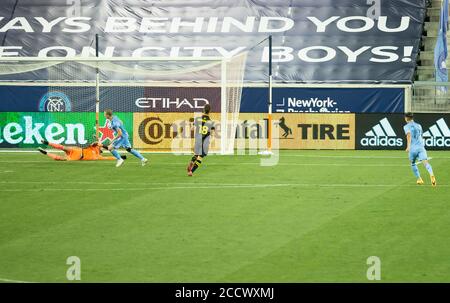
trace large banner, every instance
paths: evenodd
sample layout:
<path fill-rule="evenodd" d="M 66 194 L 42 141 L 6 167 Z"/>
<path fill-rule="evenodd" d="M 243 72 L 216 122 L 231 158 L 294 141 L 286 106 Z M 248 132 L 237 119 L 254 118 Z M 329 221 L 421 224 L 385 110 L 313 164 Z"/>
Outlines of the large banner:
<path fill-rule="evenodd" d="M 220 87 L 156 87 L 134 86 L 113 86 L 100 88 L 100 111 L 108 108 L 120 112 L 192 112 L 201 111 L 207 103 L 211 106 L 211 112 L 220 112 L 221 92 Z M 95 112 L 95 86 L 8 86 L 0 86 L 0 112 L 31 112 L 35 111 L 46 112 Z"/>
<path fill-rule="evenodd" d="M 355 149 L 355 114 L 288 114 L 284 115 L 278 114 L 275 116 L 280 134 L 280 148 L 285 149 Z"/>
<path fill-rule="evenodd" d="M 0 113 L 0 148 L 30 148 L 40 146 L 42 139 L 46 139 L 48 141 L 65 145 L 72 145 L 85 146 L 95 141 L 95 113 L 55 113 L 47 112 L 43 113 L 37 112 L 23 112 L 21 113 Z M 102 117 L 100 120 L 100 141 L 106 144 L 114 137 L 113 133 L 107 126 L 106 120 Z M 124 123 L 125 127 L 129 132 L 131 140 L 133 136 L 133 115 L 129 113 L 116 113 Z"/>
<path fill-rule="evenodd" d="M 356 116 L 356 149 L 389 150 L 401 150 L 406 148 L 406 137 L 403 128 L 405 124 L 404 116 L 400 114 L 389 114 L 385 115 L 375 114 L 361 114 Z M 450 122 L 450 114 L 415 114 L 415 121 L 422 125 L 424 141 L 426 148 L 430 150 L 450 150 L 450 132 L 449 128 Z"/>
<path fill-rule="evenodd" d="M 283 149 L 355 149 L 355 114 L 274 114 L 274 136 L 278 138 L 278 148 Z M 164 150 L 187 150 L 192 147 L 193 129 L 190 124 L 193 115 L 188 113 L 134 113 L 134 147 L 143 149 Z M 267 141 L 267 120 L 265 114 L 241 114 L 237 125 L 236 136 L 236 146 L 251 148 L 249 147 L 264 149 Z M 220 150 L 220 114 L 212 114 L 211 118 L 216 124 L 216 131 L 213 135 L 211 150 Z M 173 146 L 174 138 L 179 140 Z"/>
<path fill-rule="evenodd" d="M 406 148 L 406 141 L 403 128 L 405 122 L 402 114 L 345 114 L 323 113 L 274 113 L 273 118 L 273 134 L 278 139 L 276 147 L 282 149 L 340 149 L 385 150 L 402 150 Z M 28 112 L 14 113 L 0 113 L 0 148 L 31 148 L 39 146 L 42 139 L 62 144 L 83 146 L 93 142 L 95 131 L 95 113 Z M 130 140 L 135 148 L 151 150 L 184 151 L 191 149 L 195 131 L 191 124 L 195 113 L 159 113 L 147 112 L 127 113 L 119 112 L 115 114 L 123 121 L 130 135 Z M 260 113 L 241 113 L 236 129 L 236 148 L 266 149 L 268 130 L 267 115 Z M 415 120 L 422 125 L 425 145 L 428 150 L 450 150 L 450 114 L 416 114 Z M 211 119 L 216 122 L 216 131 L 213 135 L 211 150 L 217 152 L 220 148 L 220 140 L 221 122 L 219 113 L 211 113 Z M 100 123 L 100 141 L 106 144 L 114 137 L 113 132 L 108 128 L 107 121 L 101 116 Z"/>
<path fill-rule="evenodd" d="M 331 88 L 275 87 L 273 91 L 273 112 L 286 113 L 404 113 L 405 88 Z M 121 112 L 198 112 L 207 104 L 211 105 L 212 112 L 220 112 L 221 100 L 221 87 L 174 87 L 112 86 L 100 88 L 100 110 L 108 108 Z M 89 86 L 62 86 L 58 87 L 32 86 L 0 86 L 0 112 L 31 112 L 35 111 L 50 112 L 95 112 L 95 87 Z M 268 88 L 256 87 L 244 87 L 242 95 L 240 113 L 263 113 L 268 111 Z"/>
<path fill-rule="evenodd" d="M 188 1 L 130 0 L 126 1 L 108 0 L 50 0 L 30 1 L 2 0 L 0 15 L 0 56 L 94 56 L 93 41 L 96 33 L 100 34 L 100 53 L 106 56 L 167 56 L 171 57 L 188 56 L 219 56 L 230 57 L 245 50 L 250 52 L 245 76 L 246 80 L 257 81 L 268 80 L 268 41 L 258 44 L 270 35 L 274 37 L 273 50 L 275 81 L 369 81 L 410 82 L 413 77 L 426 11 L 426 0 L 338 0 L 302 0 L 296 1 L 276 0 L 266 1 L 216 0 Z M 197 80 L 194 72 L 192 80 Z M 37 78 L 43 75 L 36 73 Z"/>

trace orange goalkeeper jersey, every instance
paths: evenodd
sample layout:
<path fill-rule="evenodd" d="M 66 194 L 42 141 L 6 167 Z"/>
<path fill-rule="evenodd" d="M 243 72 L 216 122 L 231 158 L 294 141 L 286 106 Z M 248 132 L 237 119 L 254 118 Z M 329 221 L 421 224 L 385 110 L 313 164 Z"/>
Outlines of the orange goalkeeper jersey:
<path fill-rule="evenodd" d="M 78 147 L 73 147 L 75 148 L 72 148 L 68 151 L 66 152 L 67 158 L 67 160 L 72 161 L 74 161 L 81 160 L 83 152 L 83 150 L 82 149 Z"/>
<path fill-rule="evenodd" d="M 69 161 L 86 160 L 98 160 L 101 158 L 100 153 L 100 148 L 97 146 L 90 146 L 86 148 L 73 147 L 68 153 L 67 151 L 67 158 Z"/>
<path fill-rule="evenodd" d="M 83 149 L 83 156 L 81 160 L 97 160 L 101 157 L 100 154 L 100 148 L 97 146 L 90 146 L 88 147 Z"/>
<path fill-rule="evenodd" d="M 101 150 L 99 146 L 92 146 L 92 145 L 88 147 L 83 149 L 78 147 L 71 148 L 70 151 L 66 152 L 68 161 L 76 161 L 81 160 L 85 161 L 102 160 L 117 160 L 116 158 L 111 156 L 107 157 L 102 156 L 101 154 Z"/>

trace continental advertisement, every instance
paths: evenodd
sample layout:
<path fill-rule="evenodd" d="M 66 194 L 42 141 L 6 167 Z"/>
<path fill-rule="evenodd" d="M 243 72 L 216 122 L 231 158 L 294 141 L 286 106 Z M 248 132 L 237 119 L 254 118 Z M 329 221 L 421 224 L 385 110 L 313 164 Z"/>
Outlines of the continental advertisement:
<path fill-rule="evenodd" d="M 276 125 L 275 130 L 277 130 L 279 135 L 279 145 L 281 149 L 355 149 L 355 114 L 277 114 L 274 116 Z"/>
<path fill-rule="evenodd" d="M 191 113 L 134 113 L 133 142 L 135 148 L 140 149 L 146 149 L 166 151 L 186 151 L 192 149 L 194 134 L 193 119 L 195 114 Z M 213 138 L 210 149 L 212 151 L 216 151 L 220 149 L 220 114 L 212 113 L 210 116 L 212 120 L 216 122 L 216 130 L 213 134 Z"/>
<path fill-rule="evenodd" d="M 279 148 L 284 149 L 355 149 L 355 114 L 273 114 L 274 136 L 279 138 Z M 168 150 L 185 150 L 193 136 L 192 118 L 194 114 L 186 113 L 134 113 L 133 143 L 136 148 L 145 149 Z M 267 141 L 267 115 L 244 113 L 239 115 L 239 120 L 236 127 L 236 146 L 251 148 L 255 147 L 264 148 Z M 220 146 L 220 114 L 213 113 L 210 118 L 216 122 L 216 131 L 213 135 L 211 150 L 217 150 Z"/>
<path fill-rule="evenodd" d="M 31 148 L 39 146 L 43 138 L 48 141 L 65 145 L 73 145 L 84 146 L 90 144 L 95 139 L 95 113 L 84 113 L 28 112 L 2 112 L 0 115 L 0 148 Z M 107 126 L 106 120 L 102 117 L 100 119 L 100 141 L 106 144 L 114 137 L 113 133 Z M 130 138 L 132 138 L 133 113 L 117 113 L 130 133 Z"/>

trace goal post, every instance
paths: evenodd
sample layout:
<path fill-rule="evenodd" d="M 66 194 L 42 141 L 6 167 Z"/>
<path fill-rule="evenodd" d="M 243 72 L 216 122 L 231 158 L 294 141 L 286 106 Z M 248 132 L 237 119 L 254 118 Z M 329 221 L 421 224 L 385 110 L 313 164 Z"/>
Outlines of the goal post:
<path fill-rule="evenodd" d="M 272 114 L 273 108 L 272 110 L 273 96 L 273 39 L 271 34 L 268 38 L 264 39 L 261 43 L 268 39 L 268 93 L 267 108 L 268 106 L 267 113 L 267 148 L 259 153 L 261 155 L 273 155 L 272 149 L 273 141 L 272 143 L 273 135 L 273 125 Z"/>
<path fill-rule="evenodd" d="M 42 87 L 51 92 L 59 92 L 70 97 L 71 108 L 62 109 L 72 114 L 79 113 L 80 119 L 83 113 L 90 112 L 95 113 L 95 128 L 92 137 L 101 138 L 102 118 L 101 111 L 108 107 L 119 113 L 126 113 L 134 118 L 132 127 L 137 144 L 136 148 L 153 151 L 171 151 L 168 141 L 185 131 L 175 125 L 167 126 L 176 120 L 188 120 L 201 111 L 205 104 L 210 104 L 212 109 L 211 118 L 216 121 L 220 142 L 212 151 L 230 155 L 234 151 L 236 128 L 239 116 L 247 53 L 243 52 L 229 58 L 219 57 L 66 57 L 16 57 L 0 58 L 0 85 L 7 86 Z M 164 126 L 164 142 L 156 143 L 144 137 L 156 135 L 141 132 L 159 131 Z M 157 130 L 137 126 L 151 116 L 160 120 L 160 125 L 153 125 Z M 49 108 L 44 108 L 40 111 L 54 111 Z M 191 151 L 179 149 L 175 152 L 187 152 Z M 34 100 L 42 96 L 33 96 Z"/>
<path fill-rule="evenodd" d="M 99 126 L 100 128 L 99 121 L 100 117 L 99 119 L 100 113 L 99 115 L 100 107 L 100 72 L 98 64 L 97 63 L 96 72 L 96 120 L 95 125 L 96 129 L 95 138 L 98 143 L 99 139 Z M 99 36 L 97 33 L 95 37 L 95 42 L 96 58 L 100 57 L 99 56 Z"/>
<path fill-rule="evenodd" d="M 273 55 L 272 52 L 272 37 L 270 34 L 269 39 L 269 84 L 268 91 L 269 89 L 268 108 L 268 140 L 267 147 L 268 149 L 267 151 L 270 155 L 272 152 L 272 112 L 273 90 L 273 76 L 272 71 L 273 73 L 272 66 Z"/>

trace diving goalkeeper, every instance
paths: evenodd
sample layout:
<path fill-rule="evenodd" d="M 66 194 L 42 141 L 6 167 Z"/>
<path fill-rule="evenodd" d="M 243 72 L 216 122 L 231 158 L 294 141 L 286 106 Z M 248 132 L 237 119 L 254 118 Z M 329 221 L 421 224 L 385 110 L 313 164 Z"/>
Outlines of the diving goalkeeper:
<path fill-rule="evenodd" d="M 92 143 L 89 147 L 85 148 L 64 146 L 59 144 L 49 142 L 45 140 L 41 140 L 42 144 L 50 146 L 56 149 L 64 151 L 65 155 L 60 156 L 60 155 L 53 154 L 48 152 L 42 148 L 38 148 L 39 152 L 57 161 L 84 161 L 105 160 L 109 160 L 113 161 L 117 159 L 112 156 L 107 157 L 101 156 L 102 148 L 108 149 L 100 143 Z M 121 156 L 122 159 L 126 159 L 126 156 Z"/>

